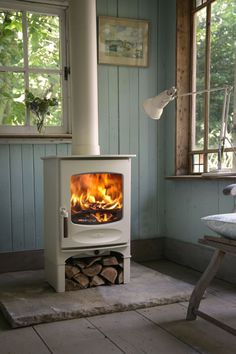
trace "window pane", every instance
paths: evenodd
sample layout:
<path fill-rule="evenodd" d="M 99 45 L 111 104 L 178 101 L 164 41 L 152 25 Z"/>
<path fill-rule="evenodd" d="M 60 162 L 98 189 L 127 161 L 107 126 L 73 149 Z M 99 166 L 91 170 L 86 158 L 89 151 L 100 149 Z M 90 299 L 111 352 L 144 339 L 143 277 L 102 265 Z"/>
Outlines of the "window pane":
<path fill-rule="evenodd" d="M 233 156 L 234 153 L 232 152 L 224 152 L 223 155 L 221 168 L 224 169 L 228 168 L 232 168 Z M 208 171 L 210 171 L 218 169 L 218 153 L 209 153 L 208 156 Z"/>
<path fill-rule="evenodd" d="M 194 53 L 195 71 L 193 74 L 193 91 L 197 91 L 205 89 L 205 58 L 206 36 L 206 10 L 205 8 L 199 11 L 198 11 L 195 17 L 195 32 L 196 34 L 195 41 Z M 204 94 L 194 95 L 192 99 L 193 101 L 193 117 L 192 121 L 193 125 L 192 144 L 192 148 L 196 150 L 202 149 L 204 145 L 204 119 L 205 101 Z"/>
<path fill-rule="evenodd" d="M 216 153 L 212 153 L 208 154 L 208 172 L 214 170 L 216 170 L 218 167 L 218 154 Z"/>
<path fill-rule="evenodd" d="M 0 121 L 1 125 L 11 125 L 15 126 L 24 125 L 25 119 L 25 114 L 24 91 L 24 74 L 20 73 L 8 73 L 0 72 Z"/>
<path fill-rule="evenodd" d="M 50 107 L 49 112 L 50 110 L 50 115 L 47 115 L 45 119 L 45 126 L 62 126 L 62 103 L 61 94 L 60 75 L 55 74 L 51 75 L 45 74 L 30 74 L 30 86 L 29 91 L 43 100 L 44 97 L 52 99 L 52 98 L 56 98 L 58 103 L 57 107 Z M 31 114 L 31 124 L 34 125 L 34 118 L 35 118 L 33 114 Z"/>
<path fill-rule="evenodd" d="M 202 0 L 196 0 L 195 3 L 196 8 L 197 7 L 202 5 Z"/>
<path fill-rule="evenodd" d="M 217 148 L 219 144 L 220 135 L 221 127 L 221 122 L 222 110 L 224 98 L 224 94 L 223 90 L 218 92 L 212 92 L 210 95 L 210 106 L 209 111 L 210 109 L 209 116 L 209 148 Z"/>
<path fill-rule="evenodd" d="M 211 88 L 218 87 L 222 87 L 226 84 L 234 85 L 234 73 L 235 51 L 236 27 L 235 21 L 236 15 L 236 1 L 225 0 L 223 1 L 217 1 L 212 4 L 211 21 Z M 218 144 L 218 138 L 221 126 L 221 115 L 223 106 L 224 90 L 213 94 L 211 94 L 210 106 L 209 129 L 209 148 L 216 148 Z M 229 129 L 228 136 L 231 140 L 230 130 L 232 130 L 233 106 L 233 98 L 231 101 L 229 113 Z"/>
<path fill-rule="evenodd" d="M 192 160 L 193 167 L 192 165 L 193 174 L 194 173 L 202 173 L 204 170 L 204 158 L 203 154 L 194 154 Z"/>
<path fill-rule="evenodd" d="M 22 16 L 21 12 L 4 11 L 0 11 L 0 66 L 23 66 L 23 44 L 22 23 Z"/>
<path fill-rule="evenodd" d="M 60 66 L 59 43 L 60 45 L 59 37 L 60 33 L 59 28 L 59 17 L 32 13 L 27 13 L 28 23 L 29 49 L 29 65 L 32 67 L 55 68 L 59 68 Z"/>

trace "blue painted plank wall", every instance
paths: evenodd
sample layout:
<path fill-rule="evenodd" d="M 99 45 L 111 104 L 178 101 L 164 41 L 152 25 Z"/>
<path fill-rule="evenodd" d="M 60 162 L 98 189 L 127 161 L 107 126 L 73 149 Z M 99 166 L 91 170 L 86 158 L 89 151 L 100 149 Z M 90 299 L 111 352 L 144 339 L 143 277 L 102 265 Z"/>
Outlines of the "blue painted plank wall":
<path fill-rule="evenodd" d="M 0 145 L 0 194 L 1 198 L 0 209 L 0 222 L 1 226 L 0 237 L 0 252 L 8 252 L 15 251 L 39 249 L 43 247 L 43 239 L 42 235 L 43 225 L 43 164 L 41 157 L 48 155 L 68 155 L 68 144 L 52 144 L 48 145 L 38 144 L 10 144 L 8 145 Z"/>
<path fill-rule="evenodd" d="M 107 65 L 98 65 L 99 105 L 99 135 L 102 154 L 137 154 L 132 163 L 132 239 L 141 239 L 158 237 L 159 222 L 157 216 L 158 195 L 157 190 L 157 175 L 158 171 L 157 150 L 157 136 L 158 130 L 156 122 L 148 119 L 142 109 L 141 103 L 145 99 L 156 94 L 157 90 L 157 62 L 158 6 L 159 0 L 97 0 L 97 9 L 98 15 L 116 16 L 149 20 L 151 25 L 149 68 L 126 67 Z M 1 227 L 0 234 L 0 252 L 8 252 L 39 249 L 43 248 L 43 164 L 41 157 L 49 155 L 65 155 L 70 154 L 71 148 L 69 144 L 31 144 L 0 144 L 0 223 Z"/>

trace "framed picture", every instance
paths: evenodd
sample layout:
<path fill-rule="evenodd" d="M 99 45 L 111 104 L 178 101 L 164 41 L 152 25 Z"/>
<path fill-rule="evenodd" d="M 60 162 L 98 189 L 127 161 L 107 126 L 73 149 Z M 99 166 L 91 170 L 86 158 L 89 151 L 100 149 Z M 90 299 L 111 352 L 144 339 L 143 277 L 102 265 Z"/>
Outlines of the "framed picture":
<path fill-rule="evenodd" d="M 144 20 L 129 19 L 123 18 L 100 16 L 98 19 L 98 62 L 101 64 L 122 65 L 127 66 L 148 67 L 148 53 L 149 31 L 149 22 Z"/>

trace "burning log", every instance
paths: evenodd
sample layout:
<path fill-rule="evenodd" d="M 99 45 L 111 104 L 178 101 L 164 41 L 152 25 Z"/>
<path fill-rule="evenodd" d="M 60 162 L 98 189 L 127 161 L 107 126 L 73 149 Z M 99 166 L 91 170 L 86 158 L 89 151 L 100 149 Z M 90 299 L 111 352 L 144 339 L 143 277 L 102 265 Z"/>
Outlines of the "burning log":
<path fill-rule="evenodd" d="M 73 223 L 86 224 L 96 224 L 112 222 L 120 220 L 122 217 L 123 200 L 122 187 L 122 175 L 113 173 L 112 174 L 106 173 L 94 173 L 90 174 L 72 175 L 71 182 L 71 217 Z"/>

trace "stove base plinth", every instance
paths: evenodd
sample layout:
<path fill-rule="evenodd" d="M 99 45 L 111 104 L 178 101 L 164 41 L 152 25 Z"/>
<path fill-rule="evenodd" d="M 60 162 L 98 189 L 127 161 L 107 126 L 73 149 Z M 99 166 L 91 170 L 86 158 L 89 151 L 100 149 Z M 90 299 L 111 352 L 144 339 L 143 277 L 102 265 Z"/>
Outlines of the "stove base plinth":
<path fill-rule="evenodd" d="M 85 251 L 76 249 L 65 252 L 60 251 L 59 254 L 60 263 L 56 263 L 50 259 L 45 254 L 45 279 L 54 289 L 57 293 L 65 292 L 65 263 L 68 258 L 73 257 L 77 257 L 82 259 L 85 258 Z M 123 279 L 124 279 L 123 283 L 130 283 L 130 245 L 127 245 L 120 248 L 120 249 L 116 247 L 103 250 L 100 250 L 101 255 L 109 255 L 111 251 L 118 253 L 122 255 L 123 263 Z M 86 257 L 91 257 L 91 251 L 89 251 Z M 95 258 L 96 256 L 94 253 L 93 255 Z"/>

